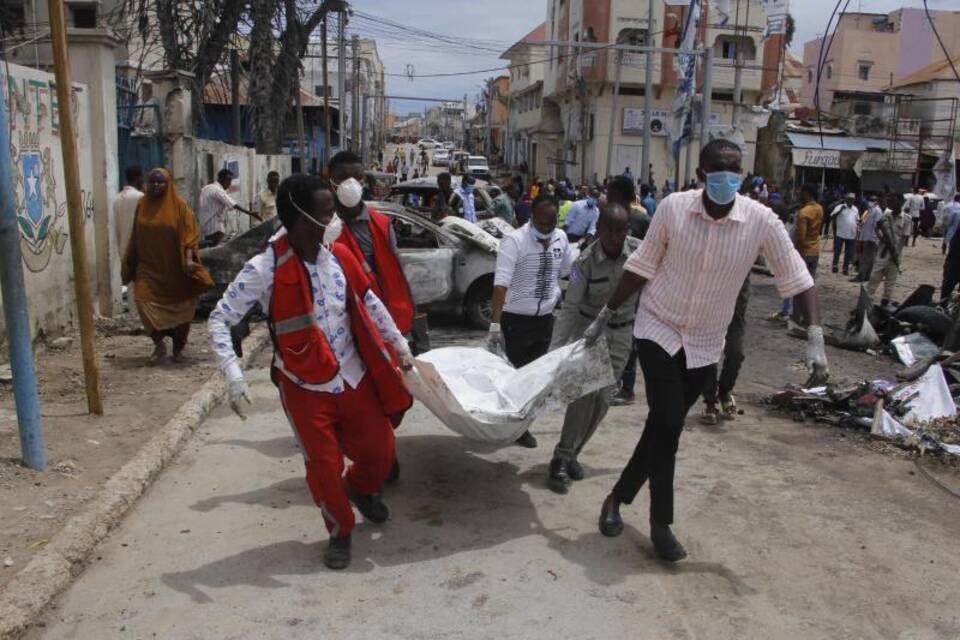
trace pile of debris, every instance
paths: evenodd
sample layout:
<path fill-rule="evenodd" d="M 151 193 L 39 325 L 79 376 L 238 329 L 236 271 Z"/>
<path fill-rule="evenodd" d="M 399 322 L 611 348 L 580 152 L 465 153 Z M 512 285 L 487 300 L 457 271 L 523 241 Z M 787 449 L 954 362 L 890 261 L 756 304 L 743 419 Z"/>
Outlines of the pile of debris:
<path fill-rule="evenodd" d="M 775 394 L 767 401 L 777 409 L 791 413 L 798 422 L 810 419 L 840 427 L 867 431 L 876 437 L 893 441 L 908 448 L 960 456 L 960 418 L 956 407 L 960 396 L 960 353 L 938 353 L 916 362 L 897 375 L 895 380 L 881 379 L 853 382 L 844 380 L 823 386 L 803 389 L 789 388 Z"/>
<path fill-rule="evenodd" d="M 858 303 L 845 327 L 841 329 L 836 328 L 824 338 L 827 343 L 837 347 L 871 353 L 883 352 L 892 355 L 908 366 L 936 355 L 943 348 L 954 350 L 960 345 L 953 344 L 958 338 L 954 333 L 954 319 L 948 311 L 933 303 L 934 287 L 930 285 L 920 285 L 902 304 L 882 306 L 874 304 L 865 288 L 861 287 Z M 805 329 L 792 324 L 790 333 L 799 337 L 805 337 Z"/>

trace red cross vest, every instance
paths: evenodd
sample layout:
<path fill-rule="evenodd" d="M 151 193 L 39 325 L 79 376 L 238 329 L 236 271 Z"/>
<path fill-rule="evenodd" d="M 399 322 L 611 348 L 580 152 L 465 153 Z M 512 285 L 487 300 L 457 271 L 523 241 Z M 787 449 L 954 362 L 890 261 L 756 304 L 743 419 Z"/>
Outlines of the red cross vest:
<path fill-rule="evenodd" d="M 274 279 L 269 311 L 270 329 L 276 351 L 286 370 L 306 384 L 323 384 L 330 381 L 339 371 L 339 363 L 316 319 L 311 283 L 305 267 L 290 245 L 288 237 L 285 233 L 271 243 L 275 258 Z M 413 403 L 403 384 L 396 357 L 391 347 L 385 343 L 361 300 L 371 286 L 368 278 L 347 248 L 335 244 L 331 250 L 343 270 L 346 281 L 346 301 L 354 344 L 370 375 L 385 414 L 389 416 L 407 411 Z"/>
<path fill-rule="evenodd" d="M 415 306 L 410 288 L 398 259 L 390 242 L 390 218 L 367 206 L 369 214 L 369 227 L 373 245 L 374 266 L 369 265 L 358 243 L 350 230 L 348 225 L 344 224 L 343 230 L 335 244 L 347 247 L 369 278 L 374 292 L 386 306 L 400 331 L 405 334 L 412 330 L 415 311 Z"/>

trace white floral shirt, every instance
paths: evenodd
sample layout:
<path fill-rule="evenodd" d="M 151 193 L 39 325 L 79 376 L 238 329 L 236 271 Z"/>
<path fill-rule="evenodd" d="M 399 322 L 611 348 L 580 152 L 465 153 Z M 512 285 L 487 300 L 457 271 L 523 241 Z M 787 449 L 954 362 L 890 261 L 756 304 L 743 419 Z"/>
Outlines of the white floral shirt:
<path fill-rule="evenodd" d="M 311 391 L 339 394 L 344 391 L 344 383 L 355 389 L 364 376 L 366 368 L 356 348 L 350 328 L 350 319 L 347 307 L 345 274 L 335 256 L 322 246 L 315 264 L 304 263 L 311 281 L 316 319 L 340 365 L 339 373 L 326 383 L 317 385 L 306 383 L 285 369 L 279 357 L 274 355 L 274 366 L 299 386 Z M 230 327 L 240 322 L 255 304 L 259 303 L 265 312 L 269 311 L 273 285 L 275 260 L 272 247 L 268 247 L 265 251 L 248 261 L 228 288 L 208 320 L 209 333 L 220 367 L 228 381 L 242 378 L 240 366 L 232 345 Z M 372 291 L 368 290 L 362 302 L 385 341 L 401 351 L 408 350 L 407 342 L 397 328 L 386 307 Z"/>

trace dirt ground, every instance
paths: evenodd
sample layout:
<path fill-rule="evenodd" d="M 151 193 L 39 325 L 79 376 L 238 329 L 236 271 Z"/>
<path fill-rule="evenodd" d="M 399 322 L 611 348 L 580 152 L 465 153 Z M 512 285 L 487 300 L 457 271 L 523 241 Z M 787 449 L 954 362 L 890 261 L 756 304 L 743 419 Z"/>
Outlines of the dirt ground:
<path fill-rule="evenodd" d="M 11 383 L 0 384 L 0 515 L 0 584 L 4 583 L 62 527 L 63 523 L 93 498 L 106 480 L 136 453 L 175 412 L 186 399 L 207 380 L 216 367 L 208 345 L 206 323 L 194 323 L 184 364 L 168 362 L 152 367 L 145 365 L 153 343 L 140 333 L 140 321 L 134 312 L 116 319 L 98 319 L 97 353 L 99 357 L 105 412 L 102 417 L 87 415 L 79 337 L 74 333 L 65 336 L 72 344 L 60 350 L 40 343 L 36 361 L 43 426 L 49 469 L 41 474 L 20 464 L 20 448 Z"/>

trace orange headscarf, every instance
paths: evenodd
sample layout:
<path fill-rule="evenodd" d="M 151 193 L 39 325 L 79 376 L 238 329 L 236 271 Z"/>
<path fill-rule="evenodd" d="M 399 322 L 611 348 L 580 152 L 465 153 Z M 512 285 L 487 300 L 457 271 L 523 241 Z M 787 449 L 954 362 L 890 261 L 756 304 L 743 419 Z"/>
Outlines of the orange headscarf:
<path fill-rule="evenodd" d="M 162 195 L 156 197 L 148 190 L 140 201 L 137 210 L 132 234 L 124 256 L 122 278 L 124 282 L 135 281 L 134 292 L 137 300 L 147 302 L 172 303 L 194 298 L 214 284 L 207 270 L 202 268 L 191 274 L 187 267 L 187 251 L 191 251 L 195 261 L 199 262 L 199 235 L 194 214 L 183 198 L 179 196 L 171 175 L 165 168 L 157 168 L 166 178 L 167 187 Z"/>

